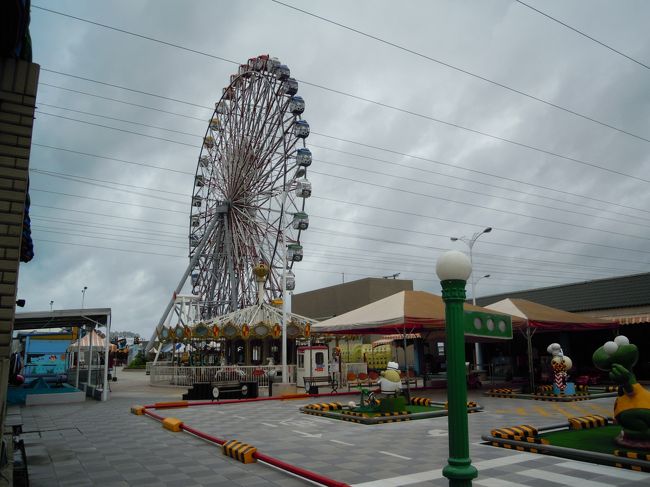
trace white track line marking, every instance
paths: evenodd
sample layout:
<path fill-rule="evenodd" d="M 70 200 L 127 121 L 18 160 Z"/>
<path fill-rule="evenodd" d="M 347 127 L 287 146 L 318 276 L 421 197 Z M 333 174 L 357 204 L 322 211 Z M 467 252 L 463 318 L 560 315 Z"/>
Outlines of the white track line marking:
<path fill-rule="evenodd" d="M 354 487 L 395 487 L 425 482 L 442 478 L 442 469 L 435 469 L 401 476 L 354 484 Z M 513 464 L 528 461 L 535 459 L 540 459 L 538 455 L 527 453 L 518 453 L 518 454 L 507 456 L 475 463 L 474 465 L 479 471 Z"/>
<path fill-rule="evenodd" d="M 279 426 L 273 424 L 267 423 L 262 422 L 261 424 L 266 426 L 274 428 L 275 428 Z"/>
<path fill-rule="evenodd" d="M 412 458 L 396 454 L 395 454 L 391 452 L 381 451 L 377 451 L 380 453 L 398 458 L 406 460 L 412 460 Z"/>
<path fill-rule="evenodd" d="M 234 415 L 232 417 L 242 420 L 246 420 L 246 418 L 242 416 Z"/>
<path fill-rule="evenodd" d="M 545 481 L 556 482 L 565 485 L 572 485 L 576 483 L 577 478 L 569 475 L 556 473 L 548 470 L 532 469 L 524 470 L 515 473 L 523 476 L 547 480 Z M 610 483 L 599 482 L 583 479 L 579 479 L 578 484 L 579 482 L 580 487 L 611 487 Z"/>
<path fill-rule="evenodd" d="M 345 445 L 348 446 L 356 446 L 353 444 L 338 440 L 330 439 L 329 441 L 339 444 Z"/>
<path fill-rule="evenodd" d="M 598 473 L 607 476 L 625 479 L 626 480 L 648 480 L 648 474 L 646 473 L 637 472 L 615 467 L 590 464 L 592 463 L 573 461 L 568 461 L 563 463 L 557 464 L 557 466 L 581 471 Z"/>

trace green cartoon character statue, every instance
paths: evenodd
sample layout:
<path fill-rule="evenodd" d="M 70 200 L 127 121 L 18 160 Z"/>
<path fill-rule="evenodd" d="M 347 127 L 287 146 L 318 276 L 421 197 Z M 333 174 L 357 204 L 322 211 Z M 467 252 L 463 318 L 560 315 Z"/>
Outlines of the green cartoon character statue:
<path fill-rule="evenodd" d="M 614 415 L 617 421 L 622 427 L 621 435 L 615 440 L 621 445 L 630 447 L 650 449 L 650 392 L 638 384 L 632 370 L 639 357 L 639 353 L 637 347 L 629 342 L 628 338 L 624 336 L 617 336 L 614 341 L 607 342 L 595 351 L 592 358 L 596 367 L 609 373 L 609 378 L 619 385 L 618 395 L 614 407 Z"/>

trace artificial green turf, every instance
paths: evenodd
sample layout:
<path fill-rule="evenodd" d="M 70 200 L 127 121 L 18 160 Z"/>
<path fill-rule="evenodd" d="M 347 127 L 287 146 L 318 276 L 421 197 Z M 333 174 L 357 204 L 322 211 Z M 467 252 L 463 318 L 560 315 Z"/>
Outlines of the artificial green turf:
<path fill-rule="evenodd" d="M 607 425 L 609 426 L 580 430 L 565 430 L 539 434 L 543 438 L 548 439 L 551 445 L 596 452 L 613 454 L 613 450 L 621 448 L 614 441 L 615 437 L 620 433 L 621 429 L 620 425 Z"/>

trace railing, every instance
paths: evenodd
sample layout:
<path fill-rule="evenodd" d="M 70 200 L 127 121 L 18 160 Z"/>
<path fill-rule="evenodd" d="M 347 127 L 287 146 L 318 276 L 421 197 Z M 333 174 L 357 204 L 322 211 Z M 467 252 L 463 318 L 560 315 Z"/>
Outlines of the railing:
<path fill-rule="evenodd" d="M 182 366 L 162 365 L 158 363 L 148 367 L 150 378 L 150 385 L 157 386 L 178 386 L 189 387 L 197 382 L 230 381 L 257 381 L 260 387 L 269 386 L 269 374 L 273 375 L 275 383 L 281 381 L 281 366 L 276 365 L 270 366 Z M 289 382 L 295 382 L 295 365 L 288 365 Z"/>

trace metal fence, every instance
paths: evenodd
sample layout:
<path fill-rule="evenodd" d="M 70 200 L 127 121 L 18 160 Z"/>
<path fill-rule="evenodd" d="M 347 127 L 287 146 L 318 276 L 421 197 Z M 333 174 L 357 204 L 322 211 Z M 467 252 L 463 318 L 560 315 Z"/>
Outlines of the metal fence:
<path fill-rule="evenodd" d="M 154 365 L 146 364 L 150 377 L 150 385 L 157 386 L 181 386 L 188 387 L 198 382 L 227 381 L 256 381 L 261 388 L 269 385 L 269 375 L 274 376 L 274 382 L 281 382 L 281 367 L 276 365 L 270 366 L 176 366 L 158 363 Z M 295 365 L 288 365 L 289 382 L 295 382 Z"/>

